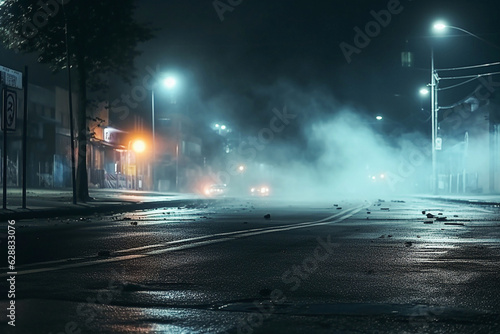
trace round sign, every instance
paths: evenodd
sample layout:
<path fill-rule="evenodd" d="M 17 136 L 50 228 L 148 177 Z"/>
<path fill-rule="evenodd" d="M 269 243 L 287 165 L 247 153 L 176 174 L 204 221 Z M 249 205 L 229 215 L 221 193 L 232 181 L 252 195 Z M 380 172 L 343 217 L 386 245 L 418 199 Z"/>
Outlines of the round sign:
<path fill-rule="evenodd" d="M 9 129 L 14 129 L 15 127 L 15 120 L 16 116 L 15 109 L 15 94 L 9 93 L 8 92 L 6 99 L 6 106 L 5 104 L 6 110 L 6 114 L 7 124 L 6 128 Z"/>

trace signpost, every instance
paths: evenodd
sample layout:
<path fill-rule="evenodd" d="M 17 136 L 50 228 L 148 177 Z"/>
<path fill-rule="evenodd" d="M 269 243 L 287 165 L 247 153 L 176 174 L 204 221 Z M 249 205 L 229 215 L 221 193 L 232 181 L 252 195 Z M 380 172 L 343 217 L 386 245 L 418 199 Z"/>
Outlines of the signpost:
<path fill-rule="evenodd" d="M 17 111 L 17 95 L 16 91 L 7 88 L 5 87 L 10 87 L 19 89 L 23 89 L 22 73 L 12 69 L 0 66 L 0 79 L 2 90 L 2 119 L 1 126 L 3 133 L 3 147 L 2 151 L 3 155 L 2 173 L 3 189 L 3 209 L 7 209 L 7 171 L 8 167 L 7 158 L 7 131 L 15 131 L 16 127 Z M 27 101 L 25 101 L 26 106 Z"/>
<path fill-rule="evenodd" d="M 0 76 L 2 84 L 6 86 L 13 87 L 11 88 L 23 89 L 22 80 L 22 72 L 17 71 L 0 65 Z"/>
<path fill-rule="evenodd" d="M 17 107 L 17 92 L 9 89 L 3 88 L 3 112 L 6 115 L 2 119 L 1 128 L 3 132 L 5 130 L 10 131 L 16 131 Z"/>

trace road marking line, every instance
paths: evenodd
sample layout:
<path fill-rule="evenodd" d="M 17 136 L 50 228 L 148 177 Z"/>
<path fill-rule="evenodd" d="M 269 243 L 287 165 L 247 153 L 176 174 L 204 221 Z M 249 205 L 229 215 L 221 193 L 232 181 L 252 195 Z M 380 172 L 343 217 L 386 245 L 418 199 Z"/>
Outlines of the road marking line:
<path fill-rule="evenodd" d="M 340 212 L 325 218 L 316 221 L 261 228 L 230 232 L 220 233 L 204 236 L 173 241 L 165 243 L 132 248 L 113 252 L 114 254 L 119 253 L 125 253 L 140 250 L 146 250 L 152 248 L 167 247 L 162 249 L 153 250 L 143 254 L 137 254 L 125 255 L 101 259 L 95 259 L 95 257 L 83 258 L 76 258 L 36 263 L 19 266 L 20 268 L 50 263 L 53 264 L 60 262 L 66 262 L 77 259 L 88 259 L 88 261 L 34 269 L 22 270 L 17 272 L 17 275 L 23 275 L 83 267 L 102 264 L 136 259 L 176 251 L 200 247 L 247 237 L 270 233 L 287 231 L 297 229 L 337 223 L 346 219 L 358 213 L 365 206 L 359 205 L 342 212 Z M 192 241 L 197 241 L 192 243 L 172 247 L 168 247 L 176 244 L 189 242 Z M 0 273 L 0 277 L 5 277 L 9 275 Z M 210 240 L 199 241 L 197 240 L 210 239 Z"/>

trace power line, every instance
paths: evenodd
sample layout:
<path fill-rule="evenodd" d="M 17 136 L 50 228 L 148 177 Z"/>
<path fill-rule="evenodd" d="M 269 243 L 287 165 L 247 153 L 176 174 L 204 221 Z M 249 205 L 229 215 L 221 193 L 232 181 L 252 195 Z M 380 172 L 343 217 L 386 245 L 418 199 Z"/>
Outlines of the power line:
<path fill-rule="evenodd" d="M 491 66 L 500 65 L 500 62 L 496 62 L 492 63 L 484 64 L 469 66 L 452 68 L 436 69 L 435 70 L 436 72 L 441 71 L 446 71 L 461 70 L 477 68 L 483 67 L 487 67 Z"/>
<path fill-rule="evenodd" d="M 475 77 L 460 83 L 446 87 L 438 88 L 439 91 L 447 90 L 450 89 L 455 88 L 459 86 L 463 85 L 478 79 L 479 78 Z"/>
<path fill-rule="evenodd" d="M 500 70 L 499 72 L 493 72 L 481 74 L 471 75 L 460 76 L 452 77 L 439 77 L 439 80 L 452 80 L 465 79 L 472 78 L 476 79 L 485 76 L 495 75 L 500 74 Z"/>

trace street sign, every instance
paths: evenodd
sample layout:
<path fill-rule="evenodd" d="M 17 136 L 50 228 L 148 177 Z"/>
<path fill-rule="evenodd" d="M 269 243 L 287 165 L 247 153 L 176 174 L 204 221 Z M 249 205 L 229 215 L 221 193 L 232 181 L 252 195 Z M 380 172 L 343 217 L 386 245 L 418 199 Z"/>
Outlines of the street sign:
<path fill-rule="evenodd" d="M 438 150 L 442 150 L 442 138 L 438 137 L 437 137 L 435 141 L 435 149 Z"/>
<path fill-rule="evenodd" d="M 22 89 L 23 89 L 22 80 L 22 72 L 17 71 L 3 66 L 0 66 L 0 75 L 1 83 L 4 85 L 15 88 Z"/>
<path fill-rule="evenodd" d="M 6 129 L 8 131 L 15 131 L 16 127 L 17 109 L 17 94 L 14 90 L 3 89 L 2 118 L 1 126 L 2 130 Z M 6 121 L 6 124 L 3 122 Z M 6 113 L 6 115 L 3 114 Z"/>

